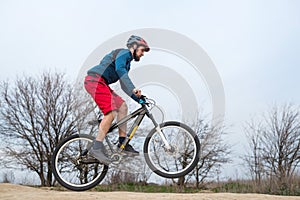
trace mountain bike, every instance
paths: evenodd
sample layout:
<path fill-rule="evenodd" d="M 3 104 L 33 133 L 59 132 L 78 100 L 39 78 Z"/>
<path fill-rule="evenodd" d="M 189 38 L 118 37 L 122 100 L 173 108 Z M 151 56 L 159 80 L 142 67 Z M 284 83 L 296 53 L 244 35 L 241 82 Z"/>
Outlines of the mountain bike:
<path fill-rule="evenodd" d="M 143 119 L 146 115 L 154 125 L 153 129 L 148 134 L 144 142 L 143 151 L 145 160 L 150 169 L 158 175 L 167 178 L 178 178 L 187 174 L 193 170 L 197 164 L 199 160 L 200 143 L 198 138 L 194 131 L 188 126 L 180 122 L 172 121 L 165 122 L 158 124 L 150 110 L 156 105 L 154 100 L 143 96 L 140 103 L 141 107 L 117 122 L 112 124 L 105 139 L 110 153 L 110 157 L 112 161 L 111 165 L 118 164 L 122 164 L 123 158 L 128 156 L 124 151 L 126 144 L 130 142 Z M 68 189 L 76 191 L 82 191 L 90 189 L 99 184 L 104 178 L 108 170 L 109 166 L 101 163 L 96 159 L 89 155 L 89 151 L 95 138 L 94 136 L 86 134 L 73 134 L 59 142 L 52 156 L 52 167 L 53 173 L 57 181 L 63 186 Z M 124 123 L 136 117 L 131 127 L 124 142 L 119 147 L 111 141 L 108 136 L 110 132 L 116 129 Z"/>

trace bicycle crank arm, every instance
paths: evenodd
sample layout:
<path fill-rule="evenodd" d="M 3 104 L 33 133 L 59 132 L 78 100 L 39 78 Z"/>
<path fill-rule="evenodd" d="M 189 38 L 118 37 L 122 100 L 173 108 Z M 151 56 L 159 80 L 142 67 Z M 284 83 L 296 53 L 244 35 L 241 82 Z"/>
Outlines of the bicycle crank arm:
<path fill-rule="evenodd" d="M 99 163 L 99 161 L 98 160 L 93 158 L 88 158 L 90 159 L 85 159 L 80 161 L 81 164 L 90 164 Z"/>

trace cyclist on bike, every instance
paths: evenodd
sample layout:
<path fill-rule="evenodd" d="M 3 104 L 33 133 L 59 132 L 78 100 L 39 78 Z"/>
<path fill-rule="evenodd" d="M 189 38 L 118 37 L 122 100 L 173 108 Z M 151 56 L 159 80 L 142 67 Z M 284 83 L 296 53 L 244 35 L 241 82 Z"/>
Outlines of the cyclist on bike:
<path fill-rule="evenodd" d="M 136 88 L 130 79 L 128 75 L 130 68 L 130 64 L 132 60 L 139 61 L 144 54 L 144 51 L 148 52 L 150 49 L 148 45 L 144 39 L 138 36 L 132 35 L 127 42 L 127 48 L 118 49 L 114 50 L 108 54 L 101 60 L 100 64 L 95 66 L 88 70 L 84 83 L 85 88 L 87 91 L 93 98 L 96 103 L 103 113 L 104 117 L 99 125 L 99 130 L 96 138 L 90 151 L 90 154 L 104 164 L 110 164 L 111 160 L 107 156 L 103 141 L 115 117 L 119 120 L 126 116 L 128 109 L 125 101 L 112 90 L 108 85 L 118 81 L 119 79 L 123 91 L 138 103 L 141 96 L 141 90 Z M 126 130 L 127 126 L 125 122 L 123 125 L 119 127 L 119 146 L 122 144 L 126 137 Z M 131 145 L 127 144 L 125 147 L 125 152 L 136 155 L 140 154 Z"/>

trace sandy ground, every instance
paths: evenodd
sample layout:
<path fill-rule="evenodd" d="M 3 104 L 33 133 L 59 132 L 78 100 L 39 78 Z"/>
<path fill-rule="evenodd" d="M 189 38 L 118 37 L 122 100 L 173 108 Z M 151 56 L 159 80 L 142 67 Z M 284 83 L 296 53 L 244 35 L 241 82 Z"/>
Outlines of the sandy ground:
<path fill-rule="evenodd" d="M 55 191 L 45 188 L 40 189 L 24 186 L 8 184 L 0 184 L 0 200 L 18 199 L 27 200 L 41 200 L 45 199 L 54 200 L 76 200 L 103 199 L 107 200 L 109 199 L 120 200 L 129 199 L 140 200 L 138 199 L 147 200 L 156 199 L 163 200 L 167 199 L 178 200 L 239 200 L 256 200 L 260 199 L 267 200 L 283 200 L 287 199 L 291 200 L 296 199 L 300 200 L 300 197 L 294 197 L 276 196 L 256 194 L 243 194 L 221 193 L 203 193 L 185 194 L 163 193 L 145 193 L 123 192 L 82 192 L 60 191 Z"/>

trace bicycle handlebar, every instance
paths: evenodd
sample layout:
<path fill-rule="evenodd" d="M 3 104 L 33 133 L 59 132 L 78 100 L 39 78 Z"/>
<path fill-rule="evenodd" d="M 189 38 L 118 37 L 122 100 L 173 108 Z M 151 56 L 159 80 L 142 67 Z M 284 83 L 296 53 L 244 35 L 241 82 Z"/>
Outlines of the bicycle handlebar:
<path fill-rule="evenodd" d="M 152 105 L 153 106 L 157 105 L 156 104 L 156 102 L 154 100 L 147 97 L 143 95 L 141 95 L 140 99 L 139 97 L 139 102 L 138 102 L 141 106 L 145 105 L 149 107 Z"/>

